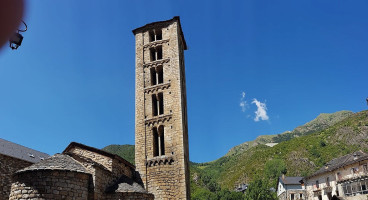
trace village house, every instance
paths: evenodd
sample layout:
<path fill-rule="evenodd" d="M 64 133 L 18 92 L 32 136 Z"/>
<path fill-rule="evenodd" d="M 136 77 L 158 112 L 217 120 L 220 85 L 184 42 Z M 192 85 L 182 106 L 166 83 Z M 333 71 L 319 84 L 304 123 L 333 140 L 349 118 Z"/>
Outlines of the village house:
<path fill-rule="evenodd" d="M 368 159 L 368 154 L 361 151 L 359 151 L 334 159 L 329 162 L 313 174 L 307 177 L 303 180 L 306 187 L 307 200 L 327 200 L 338 197 L 341 199 L 352 200 L 366 200 L 368 192 L 368 171 L 367 167 Z"/>
<path fill-rule="evenodd" d="M 298 200 L 305 199 L 305 191 L 304 186 L 301 181 L 302 181 L 303 177 L 288 177 L 284 175 L 280 176 L 282 177 L 279 177 L 277 189 L 277 195 L 279 199 L 280 200 Z"/>

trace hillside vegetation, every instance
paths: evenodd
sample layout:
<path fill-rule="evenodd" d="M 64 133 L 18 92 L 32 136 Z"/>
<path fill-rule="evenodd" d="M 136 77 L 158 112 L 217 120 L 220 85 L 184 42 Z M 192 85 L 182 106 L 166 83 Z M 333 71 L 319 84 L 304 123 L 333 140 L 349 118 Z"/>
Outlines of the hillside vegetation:
<path fill-rule="evenodd" d="M 321 115 L 311 122 L 306 124 L 310 127 L 328 127 L 312 133 L 308 131 L 304 136 L 294 137 L 290 140 L 284 141 L 273 147 L 269 147 L 263 144 L 259 144 L 239 153 L 225 156 L 213 162 L 197 164 L 192 167 L 199 169 L 199 174 L 205 174 L 211 176 L 222 188 L 233 189 L 240 183 L 248 183 L 258 176 L 265 177 L 265 165 L 275 159 L 280 160 L 286 165 L 286 171 L 288 176 L 305 176 L 310 174 L 332 159 L 352 152 L 362 148 L 363 152 L 368 150 L 368 126 L 367 111 L 363 111 L 355 114 L 349 114 L 349 117 L 343 119 L 335 123 L 331 126 L 324 125 L 318 126 L 315 124 L 311 126 L 311 124 L 320 121 L 324 123 L 327 120 L 320 120 L 321 118 L 326 119 L 327 115 Z M 192 176 L 198 176 L 194 170 Z M 290 133 L 296 133 L 295 130 Z"/>
<path fill-rule="evenodd" d="M 292 138 L 307 135 L 311 133 L 319 131 L 329 127 L 346 118 L 352 115 L 354 113 L 350 111 L 339 111 L 331 114 L 323 113 L 313 120 L 301 126 L 299 126 L 292 131 L 287 131 L 283 133 L 275 135 L 263 135 L 259 136 L 253 141 L 245 142 L 232 148 L 225 156 L 229 156 L 239 154 L 251 148 L 260 144 L 273 143 L 278 143 L 292 139 Z"/>
<path fill-rule="evenodd" d="M 214 161 L 206 163 L 190 163 L 191 177 L 191 187 L 192 199 L 245 199 L 242 194 L 233 192 L 237 185 L 243 183 L 261 184 L 260 177 L 270 186 L 275 187 L 277 179 L 281 172 L 286 173 L 287 176 L 305 176 L 310 174 L 332 159 L 359 150 L 368 151 L 368 112 L 364 111 L 357 113 L 353 113 L 349 111 L 342 111 L 331 114 L 321 114 L 315 119 L 290 131 L 275 135 L 271 135 L 259 136 L 256 140 L 244 143 L 233 148 L 224 156 Z M 120 146 L 128 146 L 126 145 L 111 145 L 103 149 L 105 150 L 120 155 L 125 158 L 130 158 L 130 162 L 134 161 L 134 146 L 129 144 L 130 148 Z M 280 143 L 272 147 L 267 146 L 264 144 L 274 142 Z"/>
<path fill-rule="evenodd" d="M 135 145 L 110 145 L 105 147 L 101 150 L 104 150 L 111 153 L 118 155 L 128 161 L 134 165 L 135 165 Z"/>

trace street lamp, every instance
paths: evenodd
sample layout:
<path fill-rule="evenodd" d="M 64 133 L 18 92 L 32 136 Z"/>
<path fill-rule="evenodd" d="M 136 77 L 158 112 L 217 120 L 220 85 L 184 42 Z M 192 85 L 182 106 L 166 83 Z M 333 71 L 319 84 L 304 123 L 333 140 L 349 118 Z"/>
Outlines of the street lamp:
<path fill-rule="evenodd" d="M 16 50 L 20 45 L 21 47 L 21 45 L 23 38 L 23 37 L 19 32 L 23 32 L 27 31 L 27 26 L 25 22 L 23 21 L 21 22 L 25 25 L 25 29 L 23 30 L 18 29 L 18 31 L 16 34 L 15 32 L 9 40 L 10 45 L 9 43 L 9 45 L 12 50 Z"/>

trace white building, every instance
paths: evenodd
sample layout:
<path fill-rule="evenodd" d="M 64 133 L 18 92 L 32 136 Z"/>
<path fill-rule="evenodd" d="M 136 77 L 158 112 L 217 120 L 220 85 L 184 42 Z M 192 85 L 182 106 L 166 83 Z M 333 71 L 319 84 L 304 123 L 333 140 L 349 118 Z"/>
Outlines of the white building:
<path fill-rule="evenodd" d="M 359 151 L 332 160 L 320 169 L 310 176 L 303 180 L 305 185 L 307 198 L 309 200 L 329 200 L 333 198 L 340 197 L 340 199 L 353 200 L 366 200 L 368 192 L 368 170 L 367 166 L 368 160 L 368 154 L 361 151 Z"/>
<path fill-rule="evenodd" d="M 277 189 L 277 195 L 280 200 L 298 200 L 305 199 L 305 191 L 302 182 L 303 177 L 287 177 L 283 175 L 284 176 L 279 177 Z"/>

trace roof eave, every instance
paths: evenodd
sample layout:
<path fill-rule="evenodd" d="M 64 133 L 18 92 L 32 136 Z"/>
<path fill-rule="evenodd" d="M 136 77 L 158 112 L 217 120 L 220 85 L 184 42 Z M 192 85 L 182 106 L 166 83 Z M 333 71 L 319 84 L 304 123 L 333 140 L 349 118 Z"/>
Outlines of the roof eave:
<path fill-rule="evenodd" d="M 176 21 L 178 22 L 179 29 L 181 38 L 183 42 L 184 50 L 187 50 L 187 46 L 184 35 L 182 29 L 180 21 L 180 17 L 178 16 L 174 16 L 172 19 L 163 21 L 153 22 L 145 25 L 141 27 L 137 28 L 133 30 L 132 31 L 134 35 L 135 35 L 140 32 L 142 32 L 153 26 L 158 26 L 162 24 L 169 23 Z"/>

